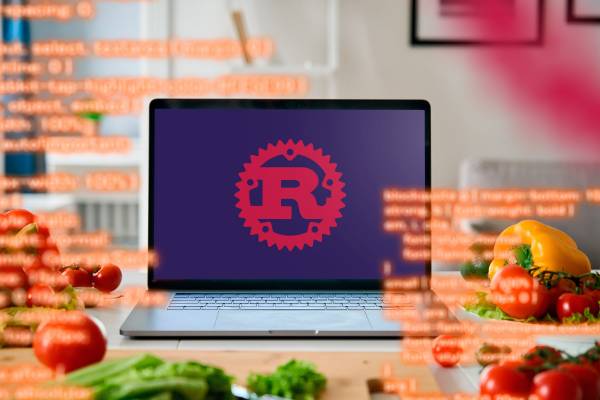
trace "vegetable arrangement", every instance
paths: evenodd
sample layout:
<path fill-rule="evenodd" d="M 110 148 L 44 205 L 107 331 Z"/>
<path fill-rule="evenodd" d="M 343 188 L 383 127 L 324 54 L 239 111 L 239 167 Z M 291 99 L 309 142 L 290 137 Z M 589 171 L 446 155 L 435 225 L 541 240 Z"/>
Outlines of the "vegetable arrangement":
<path fill-rule="evenodd" d="M 222 369 L 193 361 L 177 362 L 168 362 L 150 354 L 143 354 L 132 357 L 107 361 L 84 368 L 68 374 L 62 383 L 92 389 L 96 400 L 114 400 L 137 399 L 168 400 L 172 399 L 187 400 L 223 400 L 234 399 L 230 389 L 234 378 L 225 373 Z M 326 387 L 326 378 L 314 369 L 314 365 L 302 361 L 292 360 L 278 367 L 275 372 L 269 375 L 251 374 L 247 380 L 248 388 L 260 395 L 269 394 L 295 400 L 315 400 Z"/>
<path fill-rule="evenodd" d="M 0 328 L 0 346 L 31 345 L 31 341 L 27 342 L 27 332 L 32 333 L 37 327 L 37 322 L 18 317 L 30 311 L 42 311 L 46 309 L 78 310 L 85 308 L 84 301 L 78 297 L 75 288 L 93 288 L 105 294 L 116 290 L 121 283 L 122 275 L 120 268 L 112 264 L 107 264 L 100 266 L 62 266 L 60 262 L 60 252 L 47 226 L 40 222 L 38 217 L 26 210 L 14 210 L 0 214 L 0 236 L 3 240 L 0 244 L 0 254 L 10 256 L 15 260 L 22 255 L 22 263 L 0 260 L 0 307 L 3 319 Z M 17 343 L 10 342 L 13 337 L 21 338 Z"/>
<path fill-rule="evenodd" d="M 591 265 L 586 255 L 578 249 L 573 239 L 563 232 L 535 221 L 523 221 L 506 229 L 500 236 L 517 234 L 525 243 L 513 248 L 507 248 L 505 242 L 498 240 L 494 248 L 495 258 L 490 263 L 489 276 L 491 280 L 489 293 L 480 293 L 476 303 L 466 305 L 465 309 L 485 318 L 533 322 L 591 323 L 600 322 L 600 274 L 591 271 Z M 506 254 L 513 253 L 509 259 L 500 258 L 500 254 Z"/>
<path fill-rule="evenodd" d="M 549 346 L 537 346 L 531 349 L 518 360 L 507 360 L 491 364 L 485 368 L 480 378 L 480 395 L 488 395 L 490 399 L 499 398 L 526 399 L 533 395 L 539 400 L 600 400 L 600 341 L 594 347 L 575 357 L 569 355 Z"/>

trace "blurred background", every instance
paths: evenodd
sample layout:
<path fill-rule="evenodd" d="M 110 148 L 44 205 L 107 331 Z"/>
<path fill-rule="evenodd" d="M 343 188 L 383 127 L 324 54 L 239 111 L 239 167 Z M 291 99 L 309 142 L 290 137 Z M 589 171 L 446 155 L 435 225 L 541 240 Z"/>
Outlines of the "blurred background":
<path fill-rule="evenodd" d="M 600 33 L 600 8 L 596 1 L 525 1 L 503 1 L 515 12 L 528 12 L 527 28 L 506 47 L 488 43 L 505 39 L 478 37 L 476 33 L 454 29 L 478 18 L 476 0 L 150 0 L 92 2 L 96 14 L 91 18 L 74 18 L 67 21 L 45 20 L 3 20 L 3 42 L 19 41 L 29 46 L 37 41 L 80 40 L 90 43 L 100 40 L 141 39 L 173 40 L 266 38 L 272 46 L 268 56 L 247 60 L 242 55 L 224 59 L 169 57 L 144 58 L 122 57 L 72 57 L 73 72 L 59 79 L 80 79 L 104 77 L 154 77 L 163 79 L 202 78 L 211 79 L 232 75 L 269 75 L 302 77 L 308 83 L 305 90 L 287 97 L 393 99 L 427 99 L 432 105 L 432 185 L 439 188 L 478 187 L 586 187 L 600 185 L 600 170 L 596 164 L 598 152 L 578 139 L 577 132 L 561 132 L 574 139 L 559 139 L 553 121 L 545 114 L 514 99 L 514 87 L 481 58 L 501 54 L 500 59 L 533 56 L 547 57 L 548 62 L 559 58 L 553 43 L 557 35 L 566 35 L 580 43 L 591 43 L 596 50 Z M 156 93 L 137 98 L 133 112 L 79 115 L 92 120 L 99 135 L 124 135 L 132 139 L 132 151 L 127 154 L 45 154 L 26 159 L 7 155 L 4 161 L 5 175 L 27 176 L 45 172 L 67 172 L 80 175 L 88 171 L 128 171 L 144 177 L 146 125 L 144 106 L 149 98 L 166 94 Z M 38 211 L 72 210 L 80 216 L 82 231 L 108 230 L 117 246 L 144 247 L 146 216 L 143 178 L 138 190 L 120 193 L 102 193 L 79 190 L 73 193 L 25 193 L 23 206 Z M 583 207 L 574 220 L 555 222 L 569 231 L 596 262 L 600 262 L 600 219 L 598 206 Z M 507 221 L 475 221 L 464 229 L 496 229 Z M 590 66 L 589 81 L 597 79 L 597 70 Z M 44 135 L 40 128 L 22 135 Z M 89 98 L 89 94 L 81 93 L 72 98 Z M 4 0 L 4 5 L 26 1 Z M 253 97 L 234 93 L 231 97 Z M 220 97 L 210 92 L 203 97 Z"/>

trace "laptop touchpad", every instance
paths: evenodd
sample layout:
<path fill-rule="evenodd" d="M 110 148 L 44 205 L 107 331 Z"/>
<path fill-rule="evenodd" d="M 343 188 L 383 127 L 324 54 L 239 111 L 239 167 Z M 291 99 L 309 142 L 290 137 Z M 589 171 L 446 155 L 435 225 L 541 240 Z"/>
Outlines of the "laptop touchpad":
<path fill-rule="evenodd" d="M 369 330 L 371 327 L 364 311 L 346 311 L 342 312 L 336 311 L 269 310 L 245 310 L 241 311 L 231 310 L 222 310 L 218 313 L 215 329 L 220 330 L 228 330 L 232 331 L 241 330 L 322 330 Z"/>

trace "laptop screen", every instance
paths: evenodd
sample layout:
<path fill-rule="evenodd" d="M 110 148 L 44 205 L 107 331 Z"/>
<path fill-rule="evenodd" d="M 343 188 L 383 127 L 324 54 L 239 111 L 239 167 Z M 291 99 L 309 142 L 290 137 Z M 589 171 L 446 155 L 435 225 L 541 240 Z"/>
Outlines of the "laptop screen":
<path fill-rule="evenodd" d="M 245 106 L 225 106 L 217 101 L 211 103 L 165 102 L 151 106 L 150 213 L 150 244 L 160 258 L 151 276 L 151 282 L 290 281 L 369 281 L 381 279 L 383 262 L 388 262 L 394 275 L 424 275 L 428 266 L 423 262 L 403 261 L 400 236 L 383 230 L 383 190 L 390 187 L 425 189 L 429 183 L 428 150 L 428 112 L 422 105 L 404 108 L 383 101 L 379 110 L 369 102 L 338 102 L 342 107 L 316 107 L 318 102 L 239 102 Z M 365 108 L 358 103 L 371 104 Z"/>

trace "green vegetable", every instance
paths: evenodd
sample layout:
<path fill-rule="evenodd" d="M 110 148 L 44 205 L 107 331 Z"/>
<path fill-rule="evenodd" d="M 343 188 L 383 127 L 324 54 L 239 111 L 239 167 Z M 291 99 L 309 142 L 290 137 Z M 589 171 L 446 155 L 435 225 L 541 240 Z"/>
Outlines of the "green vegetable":
<path fill-rule="evenodd" d="M 159 395 L 163 396 L 167 393 L 178 398 L 193 400 L 200 400 L 207 399 L 208 386 L 205 380 L 201 379 L 192 379 L 183 377 L 173 376 L 168 378 L 154 379 L 150 377 L 145 379 L 133 380 L 116 384 L 112 383 L 108 383 L 102 386 L 96 392 L 94 396 L 96 400 L 122 400 L 136 398 L 145 398 L 149 396 L 155 397 Z"/>
<path fill-rule="evenodd" d="M 562 320 L 563 323 L 573 324 L 588 323 L 596 323 L 600 322 L 600 313 L 596 316 L 592 314 L 588 308 L 586 308 L 583 315 L 580 313 L 574 313 L 570 316 Z"/>
<path fill-rule="evenodd" d="M 129 400 L 133 399 L 156 400 L 232 400 L 231 385 L 233 378 L 225 374 L 221 369 L 205 365 L 192 361 L 171 363 L 149 354 L 144 354 L 122 359 L 106 361 L 74 372 L 66 376 L 65 382 L 69 384 L 93 388 L 95 400 Z"/>
<path fill-rule="evenodd" d="M 531 250 L 531 246 L 524 244 L 517 247 L 513 250 L 516 260 L 516 264 L 519 265 L 528 270 L 534 266 L 533 256 Z"/>
<path fill-rule="evenodd" d="M 247 380 L 247 387 L 259 395 L 267 395 L 267 394 L 284 397 L 295 400 L 313 400 L 317 398 L 325 388 L 326 384 L 326 380 L 325 376 L 317 371 L 312 363 L 305 362 L 296 360 L 292 360 L 287 363 L 278 367 L 275 372 L 269 375 L 251 374 Z"/>
<path fill-rule="evenodd" d="M 490 262 L 482 260 L 476 260 L 474 261 L 468 261 L 462 265 L 461 264 L 460 271 L 462 278 L 487 278 L 489 269 Z"/>
<path fill-rule="evenodd" d="M 159 358 L 149 354 L 140 355 L 128 358 L 111 360 L 89 366 L 71 373 L 66 377 L 65 382 L 75 385 L 84 386 L 95 386 L 111 378 L 121 376 L 125 373 L 130 373 L 131 371 L 154 368 L 165 363 Z"/>
<path fill-rule="evenodd" d="M 531 317 L 524 319 L 518 319 L 511 317 L 507 314 L 503 312 L 500 308 L 488 300 L 486 293 L 482 292 L 477 293 L 478 300 L 474 303 L 464 305 L 465 310 L 473 313 L 483 318 L 491 319 L 515 321 L 526 322 L 538 322 L 537 318 Z M 549 317 L 551 321 L 551 317 Z"/>

